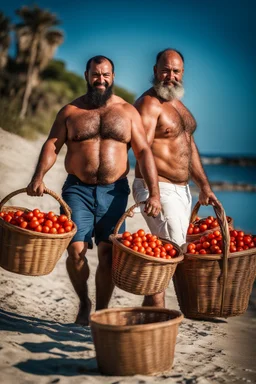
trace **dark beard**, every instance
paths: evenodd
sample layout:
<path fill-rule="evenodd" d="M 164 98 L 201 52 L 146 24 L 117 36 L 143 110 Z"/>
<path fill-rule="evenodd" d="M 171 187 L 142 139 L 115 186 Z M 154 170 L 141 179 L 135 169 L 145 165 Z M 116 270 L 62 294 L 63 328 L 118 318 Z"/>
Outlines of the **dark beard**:
<path fill-rule="evenodd" d="M 87 82 L 87 93 L 88 101 L 91 106 L 95 108 L 98 108 L 104 106 L 113 93 L 113 82 L 109 87 L 107 83 L 104 84 L 106 88 L 104 92 L 103 92 L 92 86 Z M 93 84 L 97 85 L 100 83 L 95 83 Z"/>

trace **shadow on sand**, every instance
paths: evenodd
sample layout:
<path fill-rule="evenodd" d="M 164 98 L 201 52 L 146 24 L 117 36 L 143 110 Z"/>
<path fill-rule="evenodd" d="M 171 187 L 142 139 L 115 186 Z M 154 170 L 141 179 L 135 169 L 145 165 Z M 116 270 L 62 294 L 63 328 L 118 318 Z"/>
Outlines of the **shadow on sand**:
<path fill-rule="evenodd" d="M 15 365 L 15 367 L 27 373 L 39 375 L 50 375 L 57 374 L 65 376 L 88 375 L 99 375 L 96 358 L 89 358 L 85 359 L 77 358 L 70 358 L 69 353 L 78 353 L 80 352 L 94 350 L 90 327 L 82 327 L 75 324 L 64 324 L 48 320 L 44 320 L 39 318 L 25 316 L 0 309 L 0 331 L 16 332 L 19 334 L 31 334 L 31 338 L 35 335 L 46 335 L 54 341 L 32 342 L 25 342 L 19 345 L 33 353 L 48 353 L 55 357 L 42 360 L 37 360 L 29 359 Z M 77 346 L 78 345 L 65 344 L 69 341 L 85 344 Z"/>

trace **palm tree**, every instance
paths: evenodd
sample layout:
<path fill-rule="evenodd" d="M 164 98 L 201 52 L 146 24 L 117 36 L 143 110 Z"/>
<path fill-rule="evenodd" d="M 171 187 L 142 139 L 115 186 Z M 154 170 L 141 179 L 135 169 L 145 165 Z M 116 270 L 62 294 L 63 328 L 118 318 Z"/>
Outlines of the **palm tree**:
<path fill-rule="evenodd" d="M 11 29 L 11 25 L 9 19 L 2 13 L 4 12 L 0 12 L 0 70 L 2 70 L 6 65 L 8 57 L 8 50 L 10 43 L 10 36 L 9 34 Z"/>
<path fill-rule="evenodd" d="M 16 24 L 16 29 L 18 40 L 18 51 L 17 62 L 22 61 L 28 64 L 25 89 L 20 114 L 20 118 L 23 119 L 27 112 L 29 99 L 36 81 L 37 76 L 48 63 L 51 58 L 53 57 L 56 47 L 62 43 L 63 39 L 63 33 L 58 30 L 53 30 L 52 27 L 59 24 L 60 22 L 55 15 L 46 10 L 40 9 L 37 5 L 30 7 L 24 6 L 17 10 L 15 13 L 23 19 L 23 23 Z"/>

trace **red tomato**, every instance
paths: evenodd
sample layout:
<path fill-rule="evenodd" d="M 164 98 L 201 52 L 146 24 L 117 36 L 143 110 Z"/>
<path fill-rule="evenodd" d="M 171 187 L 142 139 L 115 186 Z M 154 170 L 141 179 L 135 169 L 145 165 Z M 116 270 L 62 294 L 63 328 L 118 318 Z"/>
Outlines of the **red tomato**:
<path fill-rule="evenodd" d="M 172 249 L 173 249 L 173 245 L 169 243 L 167 243 L 162 246 L 164 247 L 166 251 L 168 251 Z"/>
<path fill-rule="evenodd" d="M 50 227 L 45 225 L 42 227 L 42 232 L 45 233 L 49 233 L 50 229 Z"/>
<path fill-rule="evenodd" d="M 26 219 L 29 221 L 31 221 L 33 217 L 34 217 L 33 212 L 28 212 L 26 215 Z"/>
<path fill-rule="evenodd" d="M 210 247 L 210 243 L 206 241 L 207 242 L 203 242 L 203 246 L 205 249 Z"/>
<path fill-rule="evenodd" d="M 57 234 L 58 232 L 56 228 L 52 227 L 52 229 L 51 227 L 49 233 L 53 234 Z"/>
<path fill-rule="evenodd" d="M 32 211 L 34 216 L 37 217 L 38 217 L 38 214 L 40 214 L 40 210 L 36 208 L 37 209 L 33 209 L 33 211 Z"/>
<path fill-rule="evenodd" d="M 126 231 L 122 234 L 122 238 L 125 239 L 126 239 L 126 238 L 131 236 L 131 233 L 127 231 Z M 61 222 L 63 222 L 69 219 L 66 218 L 66 220 L 62 221 L 58 220 Z"/>
<path fill-rule="evenodd" d="M 62 223 L 65 229 L 66 226 L 70 226 L 73 227 L 73 222 L 71 220 L 67 220 L 63 223 Z"/>
<path fill-rule="evenodd" d="M 198 234 L 200 232 L 200 228 L 198 227 L 194 227 L 193 230 L 193 234 Z"/>
<path fill-rule="evenodd" d="M 187 247 L 189 254 L 191 250 L 195 250 L 195 246 L 196 248 L 195 244 L 191 243 L 187 245 L 189 246 Z"/>
<path fill-rule="evenodd" d="M 148 245 L 153 249 L 157 247 L 155 246 L 157 246 L 155 241 L 150 241 Z"/>
<path fill-rule="evenodd" d="M 127 240 L 121 240 L 122 244 L 126 246 L 127 247 L 129 247 L 131 244 L 131 242 Z"/>
<path fill-rule="evenodd" d="M 20 223 L 19 226 L 24 229 L 27 228 L 28 224 L 28 222 L 26 221 L 24 221 Z"/>
<path fill-rule="evenodd" d="M 23 215 L 23 211 L 19 210 L 15 212 L 15 216 L 22 216 Z"/>
<path fill-rule="evenodd" d="M 65 226 L 64 228 L 65 232 L 69 232 L 72 231 L 72 227 L 70 226 Z M 57 229 L 55 228 L 53 227 L 53 229 Z"/>
<path fill-rule="evenodd" d="M 234 246 L 230 246 L 230 252 L 232 253 L 237 251 L 237 248 Z"/>
<path fill-rule="evenodd" d="M 138 249 L 139 247 L 135 245 L 134 244 L 131 248 L 132 250 L 137 251 L 138 251 Z"/>
<path fill-rule="evenodd" d="M 42 232 L 42 226 L 40 225 L 38 225 L 35 229 L 36 232 Z"/>
<path fill-rule="evenodd" d="M 244 243 L 246 244 L 250 244 L 252 241 L 252 237 L 249 235 L 245 235 L 244 238 Z"/>
<path fill-rule="evenodd" d="M 201 233 L 202 232 L 203 232 L 207 230 L 208 228 L 207 224 L 201 224 L 199 228 Z"/>
<path fill-rule="evenodd" d="M 244 237 L 244 232 L 242 231 L 238 231 L 237 233 L 239 238 L 240 235 L 240 237 Z"/>
<path fill-rule="evenodd" d="M 39 222 L 36 220 L 32 220 L 34 221 L 30 221 L 29 226 L 31 229 L 34 229 L 39 226 Z"/>
<path fill-rule="evenodd" d="M 55 216 L 54 212 L 50 211 L 49 211 L 46 216 L 48 220 L 49 219 L 53 219 L 51 218 Z"/>
<path fill-rule="evenodd" d="M 61 223 L 63 223 L 68 220 L 68 217 L 66 215 L 62 214 L 60 216 L 59 214 L 58 221 Z M 125 231 L 124 233 L 126 233 Z M 48 215 L 47 216 L 48 218 Z"/>
<path fill-rule="evenodd" d="M 204 249 L 200 249 L 199 252 L 199 254 L 207 254 L 207 251 Z"/>
<path fill-rule="evenodd" d="M 53 226 L 53 222 L 50 220 L 46 220 L 44 224 L 44 225 L 49 227 L 50 228 L 54 227 Z"/>
<path fill-rule="evenodd" d="M 190 235 L 193 234 L 193 228 L 191 227 L 189 227 L 187 233 L 188 234 Z"/>
<path fill-rule="evenodd" d="M 174 249 L 173 249 L 169 251 L 169 255 L 173 257 L 176 256 L 177 251 Z M 191 253 L 193 253 L 192 250 Z"/>
<path fill-rule="evenodd" d="M 143 229 L 139 229 L 137 232 L 138 236 L 141 237 L 145 236 L 145 231 Z"/>
<path fill-rule="evenodd" d="M 58 229 L 56 228 L 58 232 L 58 234 L 62 234 L 65 233 L 65 229 L 62 227 L 61 227 Z"/>

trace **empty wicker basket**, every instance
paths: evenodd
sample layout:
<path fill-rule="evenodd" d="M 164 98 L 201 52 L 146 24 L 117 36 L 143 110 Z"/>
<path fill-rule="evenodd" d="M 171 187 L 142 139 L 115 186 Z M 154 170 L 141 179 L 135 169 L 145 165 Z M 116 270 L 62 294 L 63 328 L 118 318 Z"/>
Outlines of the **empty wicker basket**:
<path fill-rule="evenodd" d="M 8 271 L 20 274 L 34 276 L 45 275 L 51 272 L 59 259 L 69 244 L 77 229 L 75 225 L 71 232 L 60 234 L 50 234 L 40 233 L 18 227 L 4 221 L 5 220 L 0 219 L 0 266 Z M 26 192 L 26 188 L 14 192 L 5 197 L 0 203 L 0 211 L 11 211 L 15 210 L 30 211 L 25 208 L 10 206 L 3 207 L 6 202 L 12 197 L 22 192 Z M 71 216 L 71 211 L 67 204 L 55 193 L 48 189 L 43 192 L 48 194 L 55 198 L 62 206 L 66 215 L 70 220 Z"/>
<path fill-rule="evenodd" d="M 157 258 L 137 252 L 123 245 L 120 241 L 122 235 L 118 235 L 119 229 L 125 219 L 131 216 L 133 209 L 144 203 L 138 203 L 129 208 L 119 220 L 114 230 L 114 234 L 110 235 L 110 239 L 113 243 L 112 260 L 112 277 L 116 286 L 128 292 L 138 295 L 152 295 L 164 291 L 168 286 L 177 266 L 183 259 L 182 251 L 178 245 L 170 241 L 162 239 L 163 243 L 171 243 L 177 251 L 177 256 L 170 260 Z"/>
<path fill-rule="evenodd" d="M 223 238 L 223 254 L 217 255 L 211 254 L 207 255 L 202 254 L 196 255 L 185 253 L 183 263 L 179 265 L 173 279 L 176 292 L 180 308 L 184 315 L 189 318 L 204 318 L 223 317 L 225 318 L 239 315 L 245 312 L 247 308 L 256 272 L 256 248 L 230 254 L 229 249 L 230 237 L 225 212 L 220 202 L 217 206 L 213 206 L 219 223 Z"/>
<path fill-rule="evenodd" d="M 178 327 L 184 316 L 178 311 L 152 307 L 136 307 L 134 308 L 120 308 L 101 310 L 91 315 L 90 322 L 99 370 L 102 374 L 111 375 L 132 375 L 139 374 L 150 375 L 162 373 L 170 370 L 173 364 L 174 354 Z"/>

